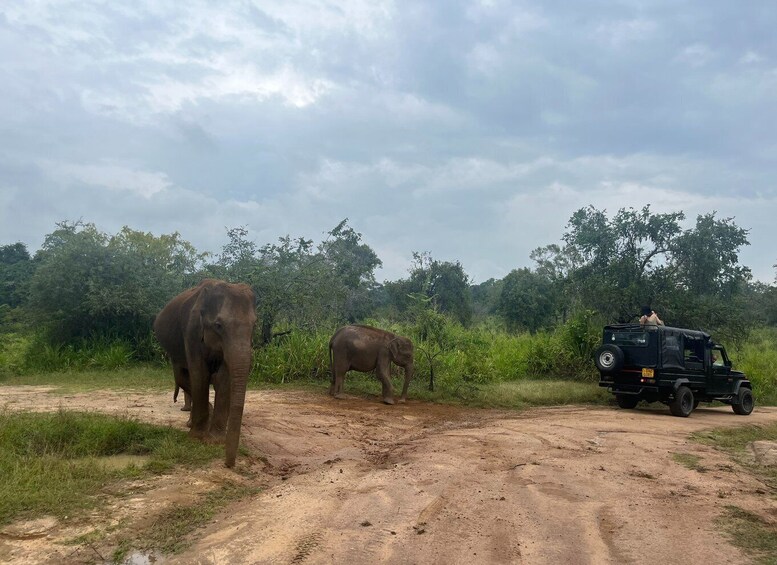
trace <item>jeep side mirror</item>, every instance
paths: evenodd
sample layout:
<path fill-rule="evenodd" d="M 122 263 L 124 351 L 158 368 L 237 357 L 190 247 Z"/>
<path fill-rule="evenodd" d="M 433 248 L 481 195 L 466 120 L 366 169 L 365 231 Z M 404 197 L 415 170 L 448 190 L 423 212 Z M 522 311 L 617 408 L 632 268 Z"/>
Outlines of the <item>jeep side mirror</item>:
<path fill-rule="evenodd" d="M 732 362 L 729 360 L 725 360 L 725 366 L 729 368 L 733 367 L 732 366 Z"/>

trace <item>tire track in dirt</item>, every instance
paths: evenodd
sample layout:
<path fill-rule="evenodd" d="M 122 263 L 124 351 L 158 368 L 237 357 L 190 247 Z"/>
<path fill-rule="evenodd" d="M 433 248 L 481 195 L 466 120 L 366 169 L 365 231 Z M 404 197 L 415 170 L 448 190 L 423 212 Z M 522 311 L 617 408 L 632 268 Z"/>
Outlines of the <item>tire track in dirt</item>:
<path fill-rule="evenodd" d="M 252 455 L 238 458 L 238 469 L 265 490 L 232 506 L 196 534 L 189 549 L 166 560 L 168 564 L 257 563 L 464 563 L 637 563 L 676 562 L 678 555 L 704 565 L 742 561 L 744 556 L 720 535 L 714 520 L 729 495 L 745 510 L 777 515 L 777 502 L 758 493 L 764 488 L 717 451 L 687 442 L 688 433 L 710 427 L 777 422 L 777 408 L 759 408 L 746 420 L 724 409 L 702 409 L 686 419 L 672 418 L 663 410 L 642 409 L 630 411 L 580 407 L 545 408 L 516 412 L 466 409 L 411 401 L 404 405 L 384 406 L 374 398 L 335 401 L 321 392 L 249 391 L 244 420 L 244 443 Z M 35 388 L 0 387 L 0 403 L 19 409 L 27 407 L 89 409 L 129 414 L 144 420 L 184 427 L 186 418 L 165 394 L 99 392 L 61 397 Z M 27 553 L 17 553 L 10 563 L 45 563 L 46 548 L 55 547 L 60 534 L 54 532 Z M 674 463 L 672 453 L 696 453 L 710 472 L 701 473 Z M 181 493 L 170 492 L 152 501 L 158 506 L 173 502 Z M 22 547 L 2 540 L 0 556 Z M 170 477 L 168 483 L 186 489 L 186 481 Z M 133 506 L 143 505 L 142 493 L 133 498 Z M 219 468 L 218 475 L 233 473 Z"/>

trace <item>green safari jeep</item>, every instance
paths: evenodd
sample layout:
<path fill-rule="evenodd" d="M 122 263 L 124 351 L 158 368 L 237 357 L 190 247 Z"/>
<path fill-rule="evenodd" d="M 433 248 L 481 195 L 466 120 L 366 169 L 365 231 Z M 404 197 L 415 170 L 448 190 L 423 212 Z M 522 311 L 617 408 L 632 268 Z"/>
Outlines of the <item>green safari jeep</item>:
<path fill-rule="evenodd" d="M 662 402 L 668 405 L 673 416 L 688 417 L 701 401 L 718 401 L 731 405 L 736 414 L 749 415 L 755 407 L 751 384 L 744 373 L 734 370 L 724 347 L 714 342 L 706 332 L 665 326 L 654 326 L 635 324 L 615 324 L 604 327 L 602 345 L 595 351 L 594 360 L 600 375 L 599 386 L 608 388 L 615 396 L 618 406 L 627 409 L 635 408 L 642 399 L 648 402 Z"/>

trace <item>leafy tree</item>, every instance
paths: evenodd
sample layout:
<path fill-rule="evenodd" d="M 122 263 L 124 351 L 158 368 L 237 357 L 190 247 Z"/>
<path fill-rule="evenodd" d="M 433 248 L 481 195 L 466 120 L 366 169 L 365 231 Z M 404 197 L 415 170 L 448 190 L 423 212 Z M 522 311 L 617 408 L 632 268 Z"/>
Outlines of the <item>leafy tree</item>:
<path fill-rule="evenodd" d="M 348 226 L 346 218 L 328 233 L 328 238 L 320 244 L 319 250 L 331 270 L 332 277 L 329 281 L 337 283 L 331 289 L 332 297 L 337 297 L 338 301 L 334 308 L 339 318 L 352 323 L 368 315 L 372 307 L 370 296 L 372 291 L 376 288 L 375 271 L 382 263 L 372 248 L 362 242 L 362 235 Z"/>
<path fill-rule="evenodd" d="M 0 305 L 7 305 L 12 308 L 18 307 L 26 301 L 29 281 L 34 271 L 34 264 L 25 244 L 20 242 L 10 245 L 0 246 Z"/>
<path fill-rule="evenodd" d="M 552 282 L 546 277 L 527 268 L 511 271 L 503 280 L 502 291 L 499 297 L 498 308 L 500 313 L 507 323 L 509 329 L 514 330 L 520 329 L 529 331 L 533 333 L 540 329 L 549 327 L 553 321 L 555 302 L 555 293 Z"/>
<path fill-rule="evenodd" d="M 279 238 L 277 243 L 258 246 L 248 239 L 248 232 L 244 227 L 228 230 L 229 241 L 224 247 L 215 264 L 208 267 L 210 273 L 230 280 L 245 282 L 251 285 L 257 293 L 257 304 L 262 343 L 269 343 L 276 334 L 273 329 L 279 326 L 294 326 L 312 329 L 322 324 L 330 325 L 344 321 L 353 321 L 365 315 L 370 306 L 370 291 L 376 286 L 374 272 L 381 263 L 374 251 L 361 241 L 361 234 L 352 229 L 345 219 L 329 232 L 326 239 L 316 246 L 312 240 L 287 236 Z"/>
<path fill-rule="evenodd" d="M 48 333 L 49 339 L 56 343 L 71 343 L 96 335 L 123 339 L 135 344 L 147 343 L 154 317 L 169 299 L 194 281 L 194 276 L 204 257 L 176 233 L 159 237 L 125 228 L 113 237 L 99 231 L 93 224 L 78 222 L 57 224 L 57 229 L 46 236 L 43 246 L 36 256 L 39 265 L 30 283 L 30 309 L 34 317 Z"/>
<path fill-rule="evenodd" d="M 697 216 L 695 228 L 684 231 L 674 242 L 672 263 L 677 279 L 677 285 L 697 295 L 733 296 L 741 291 L 741 285 L 751 279 L 751 272 L 749 268 L 739 264 L 739 250 L 742 246 L 749 245 L 747 238 L 748 231 L 735 225 L 732 218 L 718 219 L 713 212 Z"/>
<path fill-rule="evenodd" d="M 558 252 L 564 257 L 552 258 L 544 264 L 566 265 L 568 269 L 567 289 L 579 302 L 579 306 L 593 308 L 611 319 L 624 322 L 634 319 L 640 305 L 652 302 L 661 289 L 655 285 L 663 279 L 661 274 L 672 252 L 674 242 L 682 232 L 679 222 L 684 219 L 683 213 L 652 214 L 648 205 L 638 211 L 633 209 L 620 209 L 610 221 L 604 212 L 589 206 L 574 213 L 562 238 L 566 245 Z"/>
<path fill-rule="evenodd" d="M 409 311 L 412 301 L 409 297 L 414 294 L 421 293 L 432 300 L 441 313 L 449 314 L 464 325 L 468 325 L 472 318 L 472 300 L 469 284 L 469 278 L 459 262 L 444 262 L 433 260 L 429 254 L 413 252 L 414 262 L 410 270 L 410 278 L 386 283 L 386 288 L 396 308 L 400 313 Z"/>
<path fill-rule="evenodd" d="M 409 296 L 412 305 L 410 310 L 414 326 L 414 341 L 415 347 L 423 356 L 429 366 L 429 379 L 428 390 L 433 392 L 435 388 L 435 371 L 438 358 L 451 350 L 454 345 L 449 326 L 450 322 L 444 314 L 440 313 L 434 300 L 423 293 L 415 293 Z"/>
<path fill-rule="evenodd" d="M 682 212 L 654 214 L 647 205 L 640 210 L 620 209 L 611 220 L 604 212 L 591 207 L 579 209 L 572 217 L 563 236 L 564 246 L 550 246 L 536 250 L 533 256 L 538 263 L 538 271 L 563 281 L 563 293 L 571 310 L 593 309 L 609 321 L 635 321 L 641 304 L 655 305 L 667 323 L 716 331 L 729 336 L 742 336 L 749 326 L 743 297 L 751 271 L 738 263 L 738 250 L 747 243 L 747 231 L 737 226 L 732 219 L 717 219 L 715 212 L 698 216 L 694 227 L 683 229 L 679 223 L 685 218 Z"/>
<path fill-rule="evenodd" d="M 491 278 L 481 283 L 470 287 L 473 312 L 473 318 L 481 320 L 486 317 L 497 312 L 499 300 L 504 284 L 503 279 L 498 280 Z"/>

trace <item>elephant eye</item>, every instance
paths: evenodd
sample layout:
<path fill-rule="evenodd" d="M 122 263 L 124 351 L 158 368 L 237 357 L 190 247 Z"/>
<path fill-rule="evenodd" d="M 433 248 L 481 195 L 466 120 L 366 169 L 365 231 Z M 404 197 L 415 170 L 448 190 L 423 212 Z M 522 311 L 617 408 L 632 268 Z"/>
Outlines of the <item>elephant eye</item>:
<path fill-rule="evenodd" d="M 216 321 L 214 324 L 215 329 L 219 331 L 222 329 L 222 324 L 220 321 Z"/>

